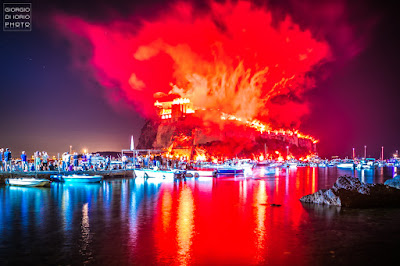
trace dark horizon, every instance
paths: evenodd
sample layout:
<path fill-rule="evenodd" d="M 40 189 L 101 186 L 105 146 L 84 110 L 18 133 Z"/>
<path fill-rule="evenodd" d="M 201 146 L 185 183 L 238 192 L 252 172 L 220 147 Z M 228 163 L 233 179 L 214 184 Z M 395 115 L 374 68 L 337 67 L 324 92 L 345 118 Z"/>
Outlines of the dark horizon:
<path fill-rule="evenodd" d="M 1 67 L 0 84 L 0 95 L 2 115 L 0 121 L 0 147 L 11 149 L 15 158 L 25 149 L 29 157 L 36 150 L 49 152 L 50 157 L 71 149 L 81 152 L 86 149 L 90 152 L 109 150 L 116 151 L 129 148 L 131 134 L 137 143 L 145 118 L 128 103 L 120 99 L 109 101 L 109 95 L 98 84 L 94 84 L 88 79 L 88 74 L 74 68 L 68 43 L 59 37 L 49 23 L 52 12 L 62 12 L 83 17 L 106 24 L 110 18 L 109 14 L 120 14 L 125 18 L 133 10 L 145 17 L 157 16 L 166 5 L 166 1 L 149 1 L 131 4 L 126 1 L 116 1 L 112 6 L 107 2 L 88 1 L 83 4 L 67 3 L 60 1 L 32 1 L 33 23 L 31 32 L 0 32 L 0 63 Z M 323 158 L 352 156 L 352 148 L 356 148 L 356 155 L 363 157 L 365 144 L 368 157 L 380 158 L 381 146 L 385 149 L 385 158 L 390 158 L 400 147 L 397 111 L 399 85 L 397 79 L 397 65 L 400 60 L 398 51 L 399 43 L 397 36 L 397 20 L 394 9 L 387 4 L 376 1 L 357 2 L 343 1 L 348 7 L 348 20 L 357 23 L 366 21 L 365 27 L 369 29 L 362 48 L 354 57 L 347 60 L 340 60 L 331 67 L 325 77 L 317 78 L 316 88 L 307 92 L 305 97 L 311 102 L 309 115 L 302 120 L 300 130 L 319 139 L 317 146 L 318 153 Z M 294 9 L 293 1 L 284 1 L 288 10 Z M 302 21 L 303 17 L 292 14 L 297 23 L 309 23 Z M 200 10 L 208 10 L 197 0 L 195 6 Z"/>

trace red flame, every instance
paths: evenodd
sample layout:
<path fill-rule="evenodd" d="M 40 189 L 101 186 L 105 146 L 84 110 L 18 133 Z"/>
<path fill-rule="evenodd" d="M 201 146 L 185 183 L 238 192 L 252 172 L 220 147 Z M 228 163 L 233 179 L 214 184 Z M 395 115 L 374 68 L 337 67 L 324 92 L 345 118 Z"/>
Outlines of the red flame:
<path fill-rule="evenodd" d="M 248 2 L 239 1 L 235 3 L 212 3 L 209 12 L 197 13 L 190 4 L 182 3 L 175 4 L 154 20 L 142 20 L 139 26 L 129 20 L 123 21 L 115 21 L 107 25 L 89 23 L 79 18 L 62 15 L 55 18 L 58 24 L 67 28 L 74 38 L 78 36 L 90 42 L 92 49 L 90 64 L 96 79 L 104 87 L 109 89 L 114 98 L 122 98 L 131 103 L 146 116 L 154 112 L 154 95 L 158 96 L 176 94 L 191 101 L 195 107 L 217 110 L 243 120 L 261 131 L 269 131 L 271 122 L 275 128 L 284 127 L 289 128 L 298 127 L 301 117 L 309 112 L 308 105 L 302 94 L 314 86 L 313 73 L 318 66 L 330 59 L 330 47 L 324 40 L 316 39 L 308 29 L 302 29 L 289 17 L 274 24 L 271 12 L 265 7 L 254 7 Z M 277 130 L 290 134 L 300 134 L 294 131 Z M 177 85 L 170 86 L 171 82 Z M 164 114 L 167 119 L 169 114 Z"/>

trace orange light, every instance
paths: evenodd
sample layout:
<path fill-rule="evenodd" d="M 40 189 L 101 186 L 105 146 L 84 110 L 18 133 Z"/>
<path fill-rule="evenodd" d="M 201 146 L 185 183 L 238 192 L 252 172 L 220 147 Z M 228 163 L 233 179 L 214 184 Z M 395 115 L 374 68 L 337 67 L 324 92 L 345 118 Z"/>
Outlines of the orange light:
<path fill-rule="evenodd" d="M 186 104 L 190 103 L 190 99 L 186 98 L 176 98 L 178 99 L 174 99 L 172 102 L 173 105 L 178 104 Z"/>
<path fill-rule="evenodd" d="M 195 160 L 196 161 L 206 161 L 206 159 L 207 159 L 205 154 L 200 154 L 202 155 L 196 155 Z"/>

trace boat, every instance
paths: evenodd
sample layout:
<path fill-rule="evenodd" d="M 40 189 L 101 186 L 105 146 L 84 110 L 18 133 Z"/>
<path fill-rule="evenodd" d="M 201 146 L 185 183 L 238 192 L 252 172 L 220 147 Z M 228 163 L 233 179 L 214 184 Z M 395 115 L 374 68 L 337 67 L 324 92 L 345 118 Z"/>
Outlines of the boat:
<path fill-rule="evenodd" d="M 56 174 L 58 175 L 50 175 L 50 180 L 54 182 L 62 182 L 62 175 L 60 174 Z"/>
<path fill-rule="evenodd" d="M 356 166 L 356 169 L 374 169 L 375 167 L 375 158 L 366 158 L 365 160 L 361 160 Z"/>
<path fill-rule="evenodd" d="M 220 167 L 222 168 L 217 168 L 214 172 L 214 176 L 219 175 L 237 175 L 244 174 L 244 172 L 245 172 L 243 168 L 226 167 L 224 168 Z"/>
<path fill-rule="evenodd" d="M 175 177 L 176 173 L 175 171 L 166 170 L 150 169 L 134 169 L 134 171 L 135 177 L 140 178 L 146 178 L 144 179 L 151 178 L 160 178 L 162 179 L 169 178 L 173 179 Z"/>
<path fill-rule="evenodd" d="M 191 174 L 196 177 L 212 177 L 214 171 L 210 170 L 187 170 L 187 173 Z"/>
<path fill-rule="evenodd" d="M 379 161 L 375 162 L 375 165 L 378 167 L 383 167 L 388 166 L 388 162 L 387 164 L 386 162 L 382 160 L 377 160 Z"/>
<path fill-rule="evenodd" d="M 347 168 L 351 169 L 354 168 L 354 161 L 352 160 L 344 160 L 344 161 L 337 164 L 337 167 L 340 168 Z"/>
<path fill-rule="evenodd" d="M 134 169 L 133 171 L 135 179 L 136 178 L 144 178 L 145 171 L 143 170 L 145 169 Z"/>
<path fill-rule="evenodd" d="M 327 166 L 330 167 L 337 167 L 338 164 L 342 162 L 341 161 L 340 159 L 332 159 L 332 160 L 328 162 Z"/>
<path fill-rule="evenodd" d="M 41 179 L 29 177 L 23 177 L 21 178 L 8 178 L 5 180 L 6 184 L 13 186 L 36 187 L 49 187 L 51 183 L 51 181 L 47 179 Z"/>
<path fill-rule="evenodd" d="M 76 183 L 97 183 L 102 181 L 103 180 L 103 176 L 99 175 L 92 175 L 94 176 L 88 175 L 83 175 L 74 174 L 70 175 L 64 175 L 60 177 L 61 182 Z"/>
<path fill-rule="evenodd" d="M 203 177 L 212 177 L 214 171 L 212 170 L 197 170 L 193 169 L 195 170 L 175 170 L 176 173 L 180 174 L 185 173 L 185 177 L 196 177 L 194 178 Z"/>
<path fill-rule="evenodd" d="M 289 160 L 285 162 L 284 161 L 283 167 L 290 168 L 295 168 L 297 167 L 299 163 L 295 160 Z"/>

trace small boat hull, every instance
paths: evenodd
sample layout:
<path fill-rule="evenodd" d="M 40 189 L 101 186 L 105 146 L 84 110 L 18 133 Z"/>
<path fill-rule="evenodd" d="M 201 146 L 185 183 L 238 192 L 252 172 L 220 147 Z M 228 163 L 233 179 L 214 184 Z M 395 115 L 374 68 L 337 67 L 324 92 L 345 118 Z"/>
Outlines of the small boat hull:
<path fill-rule="evenodd" d="M 339 168 L 345 168 L 350 169 L 354 168 L 354 164 L 352 163 L 340 163 L 336 166 Z"/>
<path fill-rule="evenodd" d="M 195 177 L 212 177 L 213 175 L 213 171 L 211 170 L 188 170 L 187 173 L 191 174 Z"/>
<path fill-rule="evenodd" d="M 46 179 L 28 178 L 8 178 L 5 183 L 11 186 L 15 186 L 32 187 L 49 187 L 51 183 L 51 181 Z"/>
<path fill-rule="evenodd" d="M 62 182 L 62 175 L 50 175 L 50 179 L 55 182 Z"/>
<path fill-rule="evenodd" d="M 239 175 L 244 174 L 244 169 L 227 168 L 217 168 L 219 169 L 215 170 L 214 175 Z"/>
<path fill-rule="evenodd" d="M 191 178 L 208 177 L 212 177 L 213 175 L 213 171 L 211 170 L 175 170 L 176 176 L 175 174 L 175 178 Z"/>
<path fill-rule="evenodd" d="M 142 169 L 134 169 L 133 172 L 134 172 L 134 176 L 137 178 L 145 178 L 145 171 Z"/>
<path fill-rule="evenodd" d="M 154 178 L 165 179 L 169 178 L 172 179 L 175 177 L 175 172 L 171 171 L 154 170 L 148 169 L 135 169 L 134 172 L 136 177 L 139 178 Z"/>

